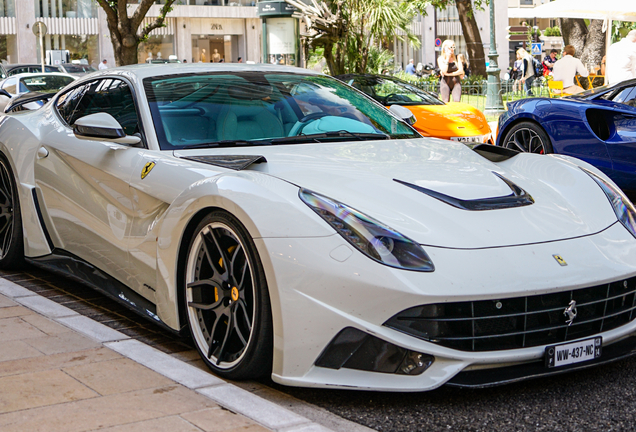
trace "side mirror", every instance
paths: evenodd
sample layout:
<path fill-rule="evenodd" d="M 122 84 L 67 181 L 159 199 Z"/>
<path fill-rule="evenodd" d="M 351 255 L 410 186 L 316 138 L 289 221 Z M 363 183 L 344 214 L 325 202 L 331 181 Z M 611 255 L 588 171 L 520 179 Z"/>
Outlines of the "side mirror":
<path fill-rule="evenodd" d="M 137 136 L 128 136 L 116 119 L 109 114 L 105 113 L 96 113 L 81 118 L 75 121 L 73 127 L 73 131 L 77 138 L 84 139 L 113 142 L 132 146 L 136 146 L 141 142 L 141 138 Z"/>
<path fill-rule="evenodd" d="M 394 114 L 394 115 L 408 124 L 412 126 L 416 121 L 416 120 L 412 112 L 408 109 L 402 106 L 398 105 L 391 105 L 389 111 Z"/>
<path fill-rule="evenodd" d="M 10 98 L 14 97 L 12 95 L 8 93 L 5 89 L 0 89 L 0 95 L 5 96 L 10 99 Z"/>

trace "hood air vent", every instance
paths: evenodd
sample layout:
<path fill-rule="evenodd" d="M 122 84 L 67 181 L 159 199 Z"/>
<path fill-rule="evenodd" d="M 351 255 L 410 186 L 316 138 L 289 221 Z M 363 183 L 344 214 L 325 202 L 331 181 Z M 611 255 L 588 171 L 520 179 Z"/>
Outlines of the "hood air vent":
<path fill-rule="evenodd" d="M 475 211 L 492 210 L 521 207 L 533 204 L 534 200 L 527 192 L 509 180 L 494 171 L 493 174 L 499 178 L 509 186 L 512 191 L 510 195 L 500 197 L 486 198 L 471 200 L 464 200 L 453 197 L 422 187 L 396 179 L 394 181 L 428 195 L 454 207 L 464 210 Z"/>

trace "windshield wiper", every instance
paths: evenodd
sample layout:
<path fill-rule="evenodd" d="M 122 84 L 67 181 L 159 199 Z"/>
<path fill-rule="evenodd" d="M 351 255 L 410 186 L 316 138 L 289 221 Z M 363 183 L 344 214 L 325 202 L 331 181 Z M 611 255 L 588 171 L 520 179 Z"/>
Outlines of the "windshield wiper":
<path fill-rule="evenodd" d="M 269 144 L 269 141 L 257 141 L 235 140 L 224 140 L 220 141 L 187 145 L 179 148 L 181 149 L 189 149 L 208 148 L 227 147 L 250 146 L 262 145 Z"/>
<path fill-rule="evenodd" d="M 382 133 L 355 133 L 343 130 L 339 131 L 332 131 L 314 134 L 293 136 L 273 139 L 268 142 L 275 145 L 278 144 L 292 144 L 296 143 L 319 142 L 336 140 L 349 139 L 353 138 L 360 141 L 369 140 L 383 140 L 390 139 L 389 135 Z"/>

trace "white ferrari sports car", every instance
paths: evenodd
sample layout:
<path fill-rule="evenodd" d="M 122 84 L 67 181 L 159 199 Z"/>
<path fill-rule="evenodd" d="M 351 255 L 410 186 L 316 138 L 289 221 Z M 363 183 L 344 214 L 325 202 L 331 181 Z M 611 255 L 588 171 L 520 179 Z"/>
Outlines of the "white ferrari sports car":
<path fill-rule="evenodd" d="M 271 374 L 274 381 L 285 385 L 393 391 L 420 391 L 448 385 L 480 387 L 580 369 L 632 355 L 636 346 L 636 209 L 604 174 L 583 162 L 566 156 L 525 154 L 488 145 L 474 147 L 420 136 L 402 117 L 335 79 L 301 69 L 261 65 L 166 65 L 110 69 L 73 82 L 38 110 L 6 115 L 0 121 L 0 267 L 18 266 L 22 260 L 77 278 L 174 331 L 189 331 L 205 363 L 222 378 L 239 379 Z"/>

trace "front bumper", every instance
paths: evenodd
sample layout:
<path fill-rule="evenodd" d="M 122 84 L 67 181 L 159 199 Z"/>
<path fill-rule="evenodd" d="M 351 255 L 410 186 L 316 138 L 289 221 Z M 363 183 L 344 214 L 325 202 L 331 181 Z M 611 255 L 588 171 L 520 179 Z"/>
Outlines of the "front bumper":
<path fill-rule="evenodd" d="M 458 376 L 451 384 L 462 385 L 465 376 L 476 376 L 476 371 L 495 370 L 517 367 L 515 380 L 539 376 L 531 364 L 543 361 L 545 346 L 496 351 L 470 352 L 448 348 L 410 336 L 387 327 L 382 323 L 399 312 L 414 306 L 434 303 L 481 300 L 527 296 L 576 289 L 636 276 L 636 240 L 617 222 L 601 233 L 575 239 L 511 247 L 465 250 L 424 246 L 437 268 L 434 273 L 421 273 L 394 269 L 376 263 L 354 250 L 339 236 L 298 239 L 255 239 L 265 267 L 272 301 L 275 335 L 273 379 L 281 384 L 310 387 L 347 388 L 389 391 L 418 391 L 434 389 Z M 335 336 L 346 327 L 353 327 L 404 349 L 434 356 L 435 360 L 422 375 L 412 376 L 347 369 L 330 369 L 315 366 L 316 361 Z M 636 333 L 636 322 L 632 322 L 602 334 L 604 351 L 611 352 L 612 345 Z M 563 267 L 552 257 L 556 254 L 563 256 L 569 265 Z M 596 363 L 607 361 L 609 354 L 604 354 Z"/>

